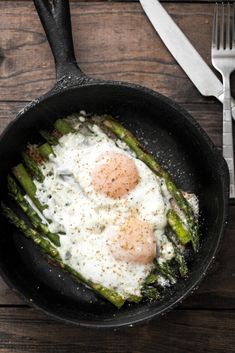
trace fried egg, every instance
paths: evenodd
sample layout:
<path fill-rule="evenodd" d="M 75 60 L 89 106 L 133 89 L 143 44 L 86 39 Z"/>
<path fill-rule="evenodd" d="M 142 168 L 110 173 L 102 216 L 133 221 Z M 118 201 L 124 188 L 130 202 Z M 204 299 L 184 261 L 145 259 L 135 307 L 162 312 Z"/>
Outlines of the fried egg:
<path fill-rule="evenodd" d="M 61 232 L 60 239 L 61 245 L 58 249 L 63 261 L 94 283 L 98 283 L 108 288 L 113 289 L 126 298 L 132 295 L 140 296 L 142 284 L 153 267 L 153 261 L 156 257 L 167 261 L 175 255 L 171 244 L 163 234 L 167 223 L 166 214 L 169 204 L 162 194 L 161 185 L 162 181 L 141 161 L 134 154 L 125 143 L 113 140 L 104 133 L 96 124 L 90 128 L 90 133 L 85 135 L 81 132 L 67 134 L 60 138 L 59 144 L 53 147 L 54 153 L 42 168 L 45 178 L 42 183 L 35 181 L 37 189 L 37 197 L 41 203 L 47 205 L 43 215 L 52 222 L 48 225 L 51 232 Z"/>

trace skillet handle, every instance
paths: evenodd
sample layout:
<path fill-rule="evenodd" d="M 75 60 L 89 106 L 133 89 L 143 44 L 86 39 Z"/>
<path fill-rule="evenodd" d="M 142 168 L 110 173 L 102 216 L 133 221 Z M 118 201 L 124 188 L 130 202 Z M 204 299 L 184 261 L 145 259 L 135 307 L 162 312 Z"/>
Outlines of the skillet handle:
<path fill-rule="evenodd" d="M 74 78 L 75 75 L 77 85 L 82 83 L 87 80 L 91 80 L 80 70 L 75 58 L 72 34 L 71 23 L 69 0 L 34 0 L 34 3 L 44 29 L 53 54 L 55 62 L 56 70 L 57 82 L 69 77 Z M 74 80 L 68 80 L 67 86 L 74 85 Z"/>

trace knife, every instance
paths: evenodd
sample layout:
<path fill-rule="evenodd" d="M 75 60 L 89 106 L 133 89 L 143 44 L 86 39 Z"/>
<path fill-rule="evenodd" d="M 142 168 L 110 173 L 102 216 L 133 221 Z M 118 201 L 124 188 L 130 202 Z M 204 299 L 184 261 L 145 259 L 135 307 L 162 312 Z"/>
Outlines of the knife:
<path fill-rule="evenodd" d="M 140 0 L 142 7 L 153 26 L 168 49 L 173 56 L 203 96 L 214 96 L 223 104 L 223 87 L 222 83 L 199 54 L 181 30 L 173 20 L 158 0 Z M 235 101 L 233 98 L 231 104 L 233 117 L 235 120 Z"/>

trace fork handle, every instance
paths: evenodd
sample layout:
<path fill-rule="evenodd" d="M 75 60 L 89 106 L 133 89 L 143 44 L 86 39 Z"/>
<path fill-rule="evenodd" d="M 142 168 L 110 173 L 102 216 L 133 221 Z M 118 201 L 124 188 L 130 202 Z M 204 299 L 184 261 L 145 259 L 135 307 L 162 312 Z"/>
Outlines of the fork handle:
<path fill-rule="evenodd" d="M 235 198 L 235 187 L 234 164 L 234 158 L 233 135 L 232 117 L 231 108 L 231 103 L 230 80 L 230 76 L 228 77 L 224 77 L 224 93 L 223 116 L 223 155 L 227 163 L 229 169 L 230 179 L 230 198 Z"/>

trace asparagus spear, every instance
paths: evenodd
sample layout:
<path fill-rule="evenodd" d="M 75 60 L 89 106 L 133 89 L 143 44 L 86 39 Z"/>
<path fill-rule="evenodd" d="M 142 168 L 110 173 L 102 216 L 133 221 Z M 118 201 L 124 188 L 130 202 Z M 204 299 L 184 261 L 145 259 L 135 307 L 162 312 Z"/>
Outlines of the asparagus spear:
<path fill-rule="evenodd" d="M 192 209 L 188 202 L 184 197 L 182 193 L 173 182 L 169 173 L 164 170 L 155 160 L 151 155 L 144 151 L 138 140 L 126 129 L 120 124 L 116 121 L 108 117 L 103 119 L 103 125 L 111 131 L 120 139 L 126 143 L 136 154 L 136 156 L 152 169 L 158 176 L 164 179 L 168 190 L 173 197 L 176 201 L 178 205 L 185 213 L 188 225 L 190 231 L 190 235 L 194 251 L 198 250 L 199 241 L 198 228 L 198 223 L 195 217 Z"/>
<path fill-rule="evenodd" d="M 36 186 L 23 165 L 21 163 L 14 167 L 13 167 L 12 171 L 14 175 L 26 193 L 30 198 L 37 208 L 42 212 L 44 209 L 45 208 L 35 196 L 36 194 Z"/>
<path fill-rule="evenodd" d="M 157 267 L 157 270 L 161 275 L 169 280 L 170 280 L 171 283 L 175 283 L 176 281 L 176 276 L 172 268 L 171 267 L 169 262 L 167 261 L 160 263 L 157 260 L 155 263 Z"/>
<path fill-rule="evenodd" d="M 117 307 L 120 308 L 125 303 L 125 299 L 119 294 L 113 290 L 102 286 L 103 285 L 93 283 L 93 282 L 87 279 L 67 264 L 63 264 L 63 268 L 66 270 L 80 281 L 93 289 L 113 304 Z M 142 299 L 141 297 L 132 295 L 127 299 L 128 301 L 137 303 Z"/>
<path fill-rule="evenodd" d="M 176 242 L 170 234 L 171 233 L 167 232 L 166 235 L 168 239 L 172 244 L 174 249 L 175 256 L 175 260 L 178 264 L 179 268 L 179 270 L 181 277 L 186 277 L 188 273 L 188 269 L 186 261 L 184 256 L 177 246 Z"/>
<path fill-rule="evenodd" d="M 41 182 L 45 179 L 44 178 L 43 174 L 37 164 L 27 153 L 24 153 L 22 154 L 24 162 L 27 168 L 33 177 L 40 182 Z"/>
<path fill-rule="evenodd" d="M 151 300 L 156 300 L 160 298 L 160 294 L 156 287 L 153 286 L 157 283 L 158 277 L 157 273 L 151 272 L 147 277 L 144 282 L 143 286 L 141 290 L 141 293 L 144 298 Z"/>
<path fill-rule="evenodd" d="M 42 137 L 46 140 L 49 145 L 57 145 L 58 143 L 58 138 L 49 133 L 49 132 L 45 130 L 41 130 L 39 131 Z"/>
<path fill-rule="evenodd" d="M 186 245 L 191 239 L 190 234 L 188 230 L 181 220 L 180 218 L 174 210 L 170 209 L 167 213 L 167 219 L 168 223 L 172 229 L 175 233 L 179 240 L 183 245 Z"/>
<path fill-rule="evenodd" d="M 149 285 L 154 284 L 156 283 L 158 279 L 158 275 L 152 272 L 152 273 L 149 274 L 145 280 L 145 285 Z"/>
<path fill-rule="evenodd" d="M 175 251 L 175 259 L 179 266 L 179 270 L 181 277 L 186 277 L 188 273 L 188 269 L 187 264 L 183 255 L 176 246 Z"/>
<path fill-rule="evenodd" d="M 60 240 L 58 235 L 50 232 L 46 224 L 43 224 L 41 219 L 28 202 L 24 197 L 20 189 L 12 177 L 9 174 L 8 179 L 8 188 L 10 196 L 14 199 L 28 217 L 32 224 L 34 228 L 43 233 L 51 242 L 57 246 L 60 246 Z"/>
<path fill-rule="evenodd" d="M 195 252 L 197 252 L 199 247 L 199 239 L 198 222 L 191 207 L 188 202 L 184 197 L 182 193 L 171 180 L 167 180 L 166 183 L 168 190 L 174 198 L 180 208 L 184 211 L 186 218 L 188 227 L 190 232 L 190 236 L 193 248 Z M 180 219 L 179 217 L 179 221 L 181 221 Z"/>
<path fill-rule="evenodd" d="M 81 282 L 87 285 L 93 289 L 98 293 L 109 301 L 113 304 L 118 308 L 120 308 L 125 303 L 125 299 L 123 297 L 113 290 L 102 286 L 103 285 L 93 283 L 93 282 L 87 279 L 67 264 L 63 264 L 63 268 Z"/>
<path fill-rule="evenodd" d="M 139 303 L 142 299 L 142 296 L 134 295 L 132 295 L 128 297 L 127 300 L 129 302 Z"/>
<path fill-rule="evenodd" d="M 124 298 L 113 290 L 102 286 L 103 285 L 93 283 L 93 282 L 87 279 L 75 270 L 66 264 L 63 263 L 61 259 L 58 251 L 55 247 L 51 245 L 49 241 L 45 239 L 35 230 L 31 228 L 22 220 L 9 208 L 2 202 L 1 205 L 3 215 L 13 224 L 28 238 L 32 239 L 35 243 L 41 247 L 44 252 L 50 256 L 64 269 L 75 277 L 80 281 L 93 289 L 102 296 L 108 300 L 118 308 L 120 308 L 125 302 L 125 298 Z"/>
<path fill-rule="evenodd" d="M 92 284 L 91 287 L 92 288 L 98 292 L 101 295 L 113 304 L 118 308 L 121 308 L 125 302 L 125 299 L 119 294 L 113 290 L 102 286 L 103 285 L 97 284 Z"/>
<path fill-rule="evenodd" d="M 59 119 L 55 122 L 54 126 L 56 129 L 57 130 L 63 134 L 64 135 L 72 132 L 73 133 L 77 131 L 65 120 L 63 119 Z"/>
<path fill-rule="evenodd" d="M 36 244 L 40 246 L 45 253 L 57 260 L 60 260 L 60 256 L 58 250 L 46 239 L 42 237 L 40 233 L 35 230 L 27 225 L 26 222 L 21 219 L 9 208 L 2 202 L 1 205 L 3 215 L 23 233 L 28 238 L 32 239 Z"/>
<path fill-rule="evenodd" d="M 39 151 L 43 158 L 48 159 L 50 154 L 53 154 L 53 150 L 51 146 L 47 143 L 43 143 L 45 144 L 41 145 L 38 147 Z"/>
<path fill-rule="evenodd" d="M 160 298 L 160 294 L 158 290 L 156 290 L 158 289 L 152 286 L 144 286 L 141 291 L 142 296 L 145 298 L 146 298 L 151 301 L 154 300 L 156 300 Z"/>

